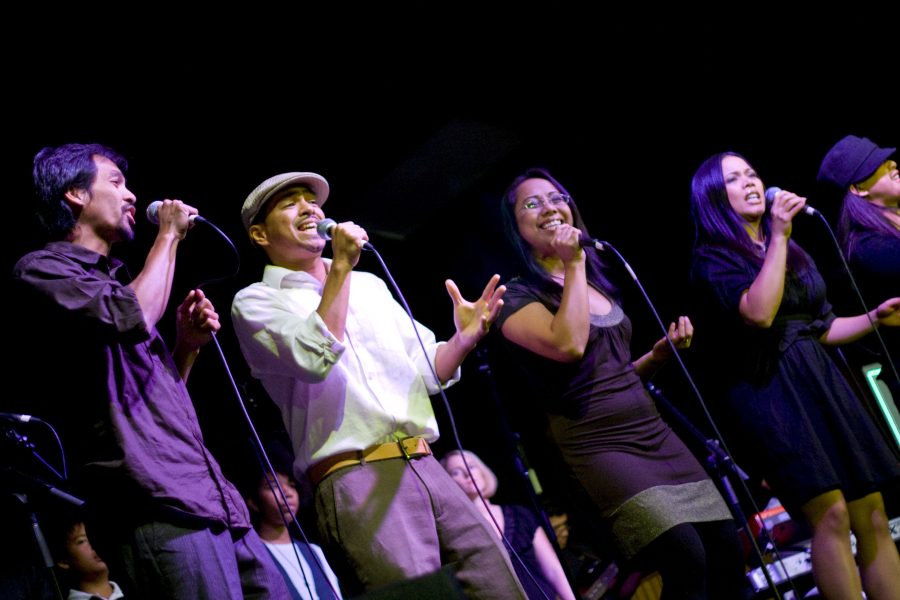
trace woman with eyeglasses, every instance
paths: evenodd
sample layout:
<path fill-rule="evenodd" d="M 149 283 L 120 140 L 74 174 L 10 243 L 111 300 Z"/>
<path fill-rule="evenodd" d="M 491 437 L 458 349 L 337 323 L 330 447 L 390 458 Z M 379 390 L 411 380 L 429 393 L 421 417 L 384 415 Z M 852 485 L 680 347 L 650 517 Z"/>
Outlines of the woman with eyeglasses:
<path fill-rule="evenodd" d="M 884 301 L 866 315 L 835 317 L 826 299 L 824 282 L 811 258 L 791 238 L 794 217 L 805 207 L 806 199 L 781 189 L 767 211 L 764 185 L 754 168 L 740 155 L 730 152 L 713 155 L 701 164 L 693 178 L 691 204 L 697 230 L 692 275 L 698 301 L 698 314 L 709 322 L 709 346 L 697 348 L 705 359 L 704 372 L 724 429 L 744 467 L 764 479 L 792 515 L 805 518 L 812 529 L 811 556 L 813 576 L 823 598 L 861 598 L 863 588 L 870 600 L 900 599 L 900 558 L 890 534 L 880 489 L 900 475 L 897 461 L 851 388 L 823 347 L 853 342 L 880 325 L 900 325 L 900 297 Z M 859 569 L 854 559 L 850 541 L 851 530 L 856 535 Z"/>
<path fill-rule="evenodd" d="M 502 199 L 501 212 L 505 232 L 520 260 L 521 274 L 507 284 L 505 303 L 497 323 L 500 333 L 494 365 L 500 369 L 513 369 L 544 406 L 553 438 L 570 470 L 602 512 L 622 556 L 643 570 L 657 570 L 663 578 L 663 598 L 743 598 L 747 589 L 734 521 L 712 481 L 681 441 L 662 420 L 641 381 L 671 357 L 665 338 L 658 341 L 651 351 L 632 362 L 629 349 L 631 325 L 617 301 L 615 290 L 603 273 L 603 265 L 595 252 L 582 249 L 580 239 L 588 233 L 576 206 L 561 184 L 543 169 L 530 169 L 514 180 Z M 667 331 L 677 347 L 687 348 L 694 330 L 687 317 L 680 317 Z"/>

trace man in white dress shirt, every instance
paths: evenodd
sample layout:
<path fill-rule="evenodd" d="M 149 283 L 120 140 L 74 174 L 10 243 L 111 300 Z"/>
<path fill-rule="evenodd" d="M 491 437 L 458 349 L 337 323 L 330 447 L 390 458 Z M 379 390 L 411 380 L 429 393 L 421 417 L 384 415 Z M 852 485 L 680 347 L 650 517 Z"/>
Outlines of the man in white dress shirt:
<path fill-rule="evenodd" d="M 443 565 L 452 564 L 467 596 L 475 598 L 525 598 L 498 538 L 431 454 L 428 442 L 437 439 L 438 429 L 428 395 L 458 380 L 460 363 L 486 333 L 501 308 L 504 289 L 495 275 L 475 302 L 464 301 L 453 281 L 446 286 L 453 302 L 456 332 L 448 341 L 438 343 L 430 330 L 416 322 L 423 352 L 409 318 L 379 277 L 354 270 L 368 237 L 364 229 L 351 222 L 339 223 L 330 230 L 333 259 L 321 257 L 327 241 L 316 232 L 329 191 L 326 179 L 315 173 L 292 172 L 273 176 L 258 186 L 244 201 L 241 216 L 252 241 L 269 256 L 262 280 L 238 292 L 231 313 L 244 357 L 280 410 L 295 447 L 294 476 L 308 478 L 315 487 L 318 528 L 324 544 L 339 548 L 365 590 L 438 571 Z"/>

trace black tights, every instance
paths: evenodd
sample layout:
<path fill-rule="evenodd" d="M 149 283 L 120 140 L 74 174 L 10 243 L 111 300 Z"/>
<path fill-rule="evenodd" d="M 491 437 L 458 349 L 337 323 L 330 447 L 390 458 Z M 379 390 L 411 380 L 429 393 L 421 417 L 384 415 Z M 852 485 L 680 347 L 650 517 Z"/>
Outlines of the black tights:
<path fill-rule="evenodd" d="M 741 550 L 734 521 L 720 521 L 680 524 L 663 533 L 639 552 L 635 559 L 636 565 L 643 570 L 654 570 L 660 573 L 663 585 L 661 600 L 733 600 L 750 597 L 750 589 L 744 573 Z"/>

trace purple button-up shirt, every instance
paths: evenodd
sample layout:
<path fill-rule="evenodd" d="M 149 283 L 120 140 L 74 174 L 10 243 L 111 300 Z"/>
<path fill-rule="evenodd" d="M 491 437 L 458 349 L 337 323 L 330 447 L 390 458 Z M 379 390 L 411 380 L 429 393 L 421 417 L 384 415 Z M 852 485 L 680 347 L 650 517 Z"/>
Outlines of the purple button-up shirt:
<path fill-rule="evenodd" d="M 81 492 L 99 498 L 114 496 L 130 510 L 149 510 L 152 514 L 131 516 L 137 518 L 157 518 L 160 514 L 222 524 L 232 528 L 249 528 L 247 509 L 238 492 L 224 477 L 219 466 L 205 446 L 193 404 L 170 353 L 156 329 L 147 330 L 136 294 L 127 284 L 129 277 L 123 263 L 69 242 L 55 242 L 20 259 L 14 270 L 19 314 L 11 316 L 29 323 L 31 337 L 24 346 L 34 350 L 25 360 L 45 376 L 31 382 L 34 411 L 59 428 Z"/>

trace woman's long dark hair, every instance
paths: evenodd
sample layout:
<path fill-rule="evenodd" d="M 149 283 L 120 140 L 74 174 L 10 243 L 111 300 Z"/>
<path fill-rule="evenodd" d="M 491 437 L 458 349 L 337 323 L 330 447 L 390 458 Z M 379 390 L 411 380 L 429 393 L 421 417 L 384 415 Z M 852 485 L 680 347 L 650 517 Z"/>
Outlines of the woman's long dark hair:
<path fill-rule="evenodd" d="M 852 255 L 859 236 L 867 232 L 871 232 L 900 239 L 900 231 L 888 220 L 886 212 L 897 209 L 885 207 L 869 202 L 862 197 L 848 190 L 844 197 L 840 213 L 838 228 L 838 233 L 843 249 L 848 256 Z"/>
<path fill-rule="evenodd" d="M 743 156 L 734 152 L 724 152 L 712 155 L 702 163 L 694 175 L 691 184 L 691 210 L 695 227 L 695 251 L 707 246 L 724 246 L 736 252 L 755 263 L 762 264 L 764 257 L 744 228 L 744 220 L 731 207 L 722 170 L 722 162 L 728 155 L 740 158 L 749 164 Z M 797 271 L 805 270 L 809 265 L 806 255 L 795 242 L 789 240 L 788 253 L 788 268 Z M 764 239 L 768 240 L 770 236 L 770 218 L 768 210 L 761 221 L 760 228 Z"/>
<path fill-rule="evenodd" d="M 545 168 L 529 168 L 513 180 L 502 197 L 501 206 L 501 220 L 505 236 L 513 247 L 524 271 L 519 276 L 546 285 L 552 289 L 561 287 L 538 262 L 533 254 L 531 246 L 521 237 L 516 220 L 515 209 L 517 189 L 527 179 L 542 179 L 548 181 L 562 194 L 572 196 Z M 596 252 L 592 250 L 586 250 L 587 280 L 615 298 L 617 290 L 604 274 L 606 268 Z M 573 199 L 569 205 L 573 219 L 573 226 L 581 231 L 583 235 L 590 237 L 586 226 Z"/>

